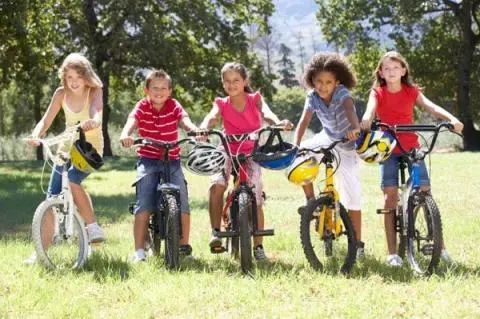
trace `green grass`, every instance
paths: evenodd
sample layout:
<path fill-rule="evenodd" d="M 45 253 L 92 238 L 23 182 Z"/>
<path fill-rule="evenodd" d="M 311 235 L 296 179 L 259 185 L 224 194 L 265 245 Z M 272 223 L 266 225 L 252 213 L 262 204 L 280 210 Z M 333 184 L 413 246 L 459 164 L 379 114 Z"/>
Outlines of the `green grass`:
<path fill-rule="evenodd" d="M 433 193 L 442 214 L 446 244 L 457 265 L 451 268 L 441 267 L 440 272 L 429 279 L 413 276 L 407 265 L 400 269 L 391 269 L 384 264 L 386 248 L 382 217 L 375 214 L 375 209 L 382 206 L 378 167 L 362 165 L 361 171 L 363 192 L 363 238 L 366 243 L 367 260 L 357 264 L 349 278 L 338 274 L 313 272 L 306 261 L 299 240 L 299 218 L 295 210 L 303 201 L 302 190 L 287 182 L 283 172 L 266 171 L 264 179 L 268 198 L 265 206 L 267 227 L 274 227 L 276 236 L 264 238 L 269 261 L 257 264 L 254 277 L 241 275 L 238 262 L 225 255 L 211 255 L 207 245 L 210 234 L 207 200 L 208 178 L 186 173 L 189 184 L 192 224 L 191 240 L 195 258 L 182 261 L 182 269 L 178 272 L 167 271 L 161 260 L 152 259 L 142 264 L 130 265 L 128 259 L 133 250 L 132 218 L 126 209 L 134 194 L 131 184 L 134 179 L 134 159 L 108 159 L 105 169 L 88 178 L 84 184 L 92 196 L 99 221 L 107 232 L 108 240 L 92 257 L 82 271 L 50 272 L 39 266 L 24 266 L 21 261 L 32 252 L 29 229 L 33 211 L 43 197 L 40 187 L 42 162 L 0 162 L 0 318 L 61 318 L 70 317 L 93 318 L 170 318 L 216 317 L 225 318 L 300 318 L 339 317 L 383 318 L 387 317 L 410 318 L 480 317 L 480 251 L 476 245 L 480 240 L 478 216 L 480 181 L 480 153 L 458 153 L 454 154 L 433 154 L 432 159 L 432 177 Z M 44 176 L 45 189 L 49 179 Z"/>

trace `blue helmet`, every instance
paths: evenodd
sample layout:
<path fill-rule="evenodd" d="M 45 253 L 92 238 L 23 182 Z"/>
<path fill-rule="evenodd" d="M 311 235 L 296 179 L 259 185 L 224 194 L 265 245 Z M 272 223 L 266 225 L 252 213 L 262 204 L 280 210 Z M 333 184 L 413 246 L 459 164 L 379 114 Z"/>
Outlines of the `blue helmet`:
<path fill-rule="evenodd" d="M 258 147 L 253 155 L 253 160 L 263 167 L 269 169 L 276 170 L 280 170 L 285 168 L 289 166 L 293 161 L 297 153 L 297 147 L 290 143 L 283 141 L 279 131 L 272 131 L 269 136 L 266 143 L 262 146 Z M 278 143 L 274 144 L 273 143 L 275 135 L 278 139 Z"/>

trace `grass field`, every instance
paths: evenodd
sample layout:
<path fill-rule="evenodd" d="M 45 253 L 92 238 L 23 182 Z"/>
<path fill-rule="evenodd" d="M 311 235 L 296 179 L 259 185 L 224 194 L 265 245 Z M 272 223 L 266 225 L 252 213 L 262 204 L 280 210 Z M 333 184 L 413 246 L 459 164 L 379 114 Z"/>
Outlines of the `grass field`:
<path fill-rule="evenodd" d="M 82 271 L 50 272 L 39 266 L 24 266 L 21 261 L 32 252 L 29 229 L 33 211 L 43 197 L 40 187 L 42 163 L 32 161 L 0 162 L 0 318 L 168 318 L 320 318 L 463 318 L 480 317 L 480 251 L 477 245 L 480 240 L 479 210 L 480 204 L 480 153 L 457 153 L 452 154 L 434 154 L 431 160 L 433 193 L 442 214 L 446 244 L 456 264 L 452 267 L 441 266 L 439 273 L 428 279 L 413 276 L 407 265 L 400 269 L 392 269 L 385 265 L 386 246 L 382 218 L 374 213 L 382 204 L 378 167 L 362 165 L 361 171 L 363 192 L 363 238 L 366 243 L 366 260 L 357 264 L 349 278 L 338 274 L 314 272 L 306 262 L 299 239 L 299 218 L 295 209 L 304 201 L 301 190 L 287 182 L 283 172 L 266 171 L 264 180 L 268 197 L 265 210 L 267 227 L 275 228 L 276 236 L 265 238 L 265 247 L 270 261 L 257 263 L 254 277 L 242 276 L 237 262 L 226 255 L 211 255 L 207 245 L 210 234 L 207 197 L 208 178 L 186 173 L 189 184 L 192 225 L 191 241 L 195 258 L 183 260 L 180 272 L 166 271 L 161 260 L 150 259 L 147 263 L 132 265 L 127 261 L 133 250 L 132 217 L 126 208 L 133 197 L 134 159 L 108 159 L 105 168 L 89 177 L 84 184 L 92 196 L 99 221 L 107 232 L 108 240 L 92 257 Z M 45 189 L 48 182 L 48 173 L 43 182 Z"/>

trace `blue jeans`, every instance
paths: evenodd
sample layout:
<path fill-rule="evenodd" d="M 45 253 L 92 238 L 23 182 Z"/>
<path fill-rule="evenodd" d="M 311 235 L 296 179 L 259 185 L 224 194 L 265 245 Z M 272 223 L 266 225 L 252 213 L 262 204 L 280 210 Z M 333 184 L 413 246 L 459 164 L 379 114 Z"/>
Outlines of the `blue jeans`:
<path fill-rule="evenodd" d="M 47 198 L 56 195 L 60 194 L 62 187 L 62 174 L 64 166 L 62 165 L 55 165 L 52 171 L 48 188 L 47 194 Z M 72 165 L 66 164 L 68 168 L 68 180 L 78 185 L 80 185 L 82 182 L 89 174 L 78 170 Z"/>
<path fill-rule="evenodd" d="M 386 161 L 380 164 L 381 172 L 381 188 L 383 189 L 386 187 L 399 187 L 399 158 L 403 155 L 397 154 L 392 154 Z M 423 160 L 419 162 L 420 168 L 420 186 L 430 186 L 429 178 L 425 163 Z M 409 162 L 408 167 L 409 173 L 411 173 L 411 165 Z"/>
<path fill-rule="evenodd" d="M 137 176 L 134 185 L 136 188 L 136 202 L 134 210 L 134 214 L 146 211 L 151 213 L 157 209 L 157 207 L 159 196 L 157 189 L 158 185 L 161 181 L 165 167 L 164 160 L 151 159 L 140 157 L 137 162 Z M 176 185 L 180 188 L 180 205 L 181 213 L 189 213 L 188 195 L 187 184 L 180 164 L 180 160 L 170 161 L 170 183 Z"/>

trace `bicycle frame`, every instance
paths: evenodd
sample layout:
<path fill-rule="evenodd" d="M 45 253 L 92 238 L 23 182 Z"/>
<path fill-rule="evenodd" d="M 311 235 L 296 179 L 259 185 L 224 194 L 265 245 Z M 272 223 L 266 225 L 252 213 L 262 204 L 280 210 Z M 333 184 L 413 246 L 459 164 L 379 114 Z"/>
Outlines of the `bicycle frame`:
<path fill-rule="evenodd" d="M 304 151 L 324 155 L 321 162 L 317 165 L 324 163 L 326 167 L 325 172 L 325 186 L 324 190 L 320 192 L 320 196 L 328 196 L 332 198 L 334 204 L 333 207 L 325 206 L 324 211 L 320 212 L 319 226 L 317 232 L 321 239 L 324 235 L 324 228 L 326 225 L 328 230 L 333 230 L 334 237 L 336 238 L 343 233 L 342 224 L 340 215 L 339 194 L 335 187 L 334 178 L 335 169 L 333 168 L 334 156 L 332 150 L 338 143 L 346 141 L 344 140 L 334 142 L 326 148 L 321 148 L 318 150 L 304 148 L 299 150 L 300 152 Z M 334 208 L 335 214 L 331 214 L 332 209 Z"/>
<path fill-rule="evenodd" d="M 54 164 L 53 169 L 57 169 L 55 165 L 62 165 L 61 179 L 62 181 L 62 191 L 58 194 L 50 196 L 52 197 L 56 197 L 61 199 L 68 212 L 67 216 L 66 231 L 66 235 L 69 237 L 73 235 L 73 215 L 75 212 L 75 206 L 68 179 L 68 172 L 66 165 L 69 159 L 69 154 L 63 154 L 63 158 L 59 155 L 54 155 L 50 147 L 63 143 L 62 142 L 68 141 L 73 142 L 76 136 L 75 132 L 79 129 L 80 125 L 76 125 L 68 129 L 64 133 L 52 138 L 39 140 L 44 150 L 47 157 L 46 161 L 51 160 Z M 59 227 L 58 220 L 55 218 L 54 231 L 54 235 L 59 235 Z"/>

